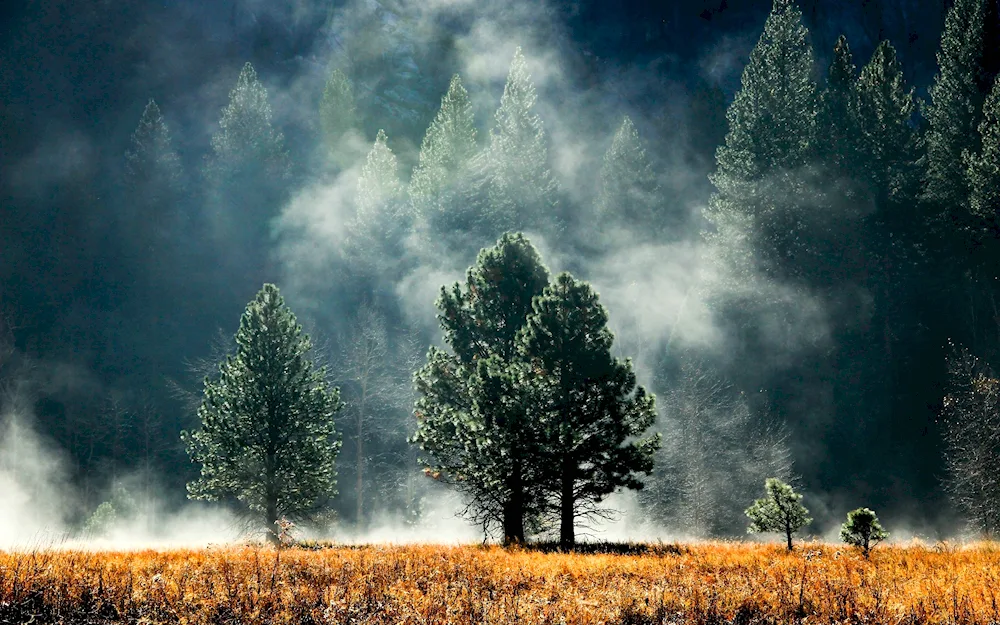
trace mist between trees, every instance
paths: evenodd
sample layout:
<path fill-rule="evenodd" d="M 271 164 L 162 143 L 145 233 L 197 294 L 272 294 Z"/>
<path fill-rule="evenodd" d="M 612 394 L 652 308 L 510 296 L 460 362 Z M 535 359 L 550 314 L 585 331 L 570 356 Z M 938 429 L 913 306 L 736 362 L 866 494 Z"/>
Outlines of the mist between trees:
<path fill-rule="evenodd" d="M 250 62 L 227 78 L 229 93 L 201 162 L 191 156 L 189 130 L 174 135 L 170 112 L 149 100 L 104 195 L 80 193 L 81 210 L 113 206 L 113 249 L 95 258 L 111 267 L 92 287 L 115 303 L 97 315 L 109 336 L 104 364 L 118 376 L 48 355 L 31 333 L 31 308 L 6 299 L 0 334 L 4 424 L 2 478 L 11 501 L 5 541 L 28 536 L 175 535 L 198 538 L 204 526 L 241 528 L 237 492 L 223 487 L 217 507 L 185 508 L 183 487 L 199 478 L 178 433 L 198 431 L 205 392 L 224 375 L 240 313 L 263 283 L 276 283 L 311 339 L 310 358 L 337 399 L 327 406 L 339 452 L 305 499 L 314 531 L 341 538 L 452 538 L 601 537 L 600 528 L 624 523 L 635 538 L 732 536 L 746 532 L 745 510 L 769 476 L 792 482 L 803 491 L 821 536 L 835 532 L 847 510 L 871 505 L 887 523 L 931 535 L 996 531 L 1000 502 L 995 363 L 1000 340 L 996 309 L 1000 194 L 1000 20 L 995 0 L 958 0 L 948 12 L 935 77 L 924 101 L 908 83 L 891 41 L 880 42 L 859 70 L 845 36 L 819 55 L 795 1 L 775 0 L 727 110 L 713 167 L 701 165 L 670 138 L 677 120 L 615 105 L 596 87 L 580 89 L 564 52 L 544 36 L 559 30 L 551 13 L 526 6 L 473 19 L 464 7 L 348 4 L 330 22 L 337 49 L 324 58 L 322 85 L 298 76 L 269 88 Z M 477 303 L 477 290 L 499 276 L 483 274 L 482 251 L 514 231 L 526 234 L 543 273 L 517 321 L 489 317 L 508 302 L 503 294 Z M 552 419 L 537 407 L 603 401 L 594 380 L 605 380 L 629 417 L 592 435 L 631 458 L 615 469 L 583 454 L 557 431 L 586 431 L 584 408 Z M 555 330 L 557 288 L 600 321 L 584 334 L 602 337 L 575 356 L 546 351 Z M 489 469 L 469 476 L 458 461 L 473 448 L 490 458 Z M 462 388 L 429 405 L 442 376 L 461 370 Z M 499 404 L 533 429 L 503 430 L 492 410 Z M 535 442 L 512 458 L 490 435 Z M 504 347 L 475 336 L 489 318 Z M 581 473 L 541 473 L 540 458 Z M 522 468 L 519 486 L 507 480 L 511 462 Z M 721 91 L 698 106 L 725 107 Z M 511 488 L 521 493 L 517 515 L 509 509 Z M 291 117 L 300 123 L 286 137 L 280 125 Z M 554 375 L 587 365 L 599 373 Z M 459 33 L 446 42 L 440 20 Z M 447 430 L 463 418 L 468 432 Z M 524 49 L 504 44 L 516 34 Z"/>

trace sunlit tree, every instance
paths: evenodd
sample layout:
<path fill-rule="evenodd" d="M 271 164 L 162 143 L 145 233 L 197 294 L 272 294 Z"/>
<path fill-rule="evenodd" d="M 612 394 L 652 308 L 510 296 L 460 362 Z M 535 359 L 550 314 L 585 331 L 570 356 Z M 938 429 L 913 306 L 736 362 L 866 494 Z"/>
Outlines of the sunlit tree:
<path fill-rule="evenodd" d="M 203 401 L 198 411 L 200 429 L 181 434 L 191 460 L 200 466 L 200 477 L 188 484 L 189 497 L 197 499 L 238 501 L 262 527 L 269 540 L 277 542 L 277 520 L 284 518 L 295 521 L 311 518 L 325 507 L 336 492 L 335 462 L 341 443 L 334 429 L 334 416 L 341 407 L 338 390 L 327 383 L 325 370 L 315 368 L 308 355 L 312 345 L 274 285 L 266 284 L 244 311 L 236 337 L 236 351 L 220 365 L 218 376 L 205 380 Z"/>
<path fill-rule="evenodd" d="M 412 440 L 421 448 L 421 461 L 428 474 L 454 485 L 467 499 L 466 515 L 489 531 L 499 529 L 505 543 L 524 542 L 526 530 L 544 509 L 539 483 L 539 438 L 534 420 L 529 416 L 530 386 L 521 385 L 523 360 L 518 354 L 516 340 L 532 308 L 532 299 L 540 294 L 548 282 L 548 274 L 532 244 L 520 234 L 504 234 L 494 247 L 481 250 L 475 265 L 468 270 L 465 283 L 442 289 L 437 304 L 439 321 L 448 350 L 431 347 L 424 365 L 415 373 L 417 430 Z"/>
<path fill-rule="evenodd" d="M 534 301 L 518 343 L 520 355 L 528 365 L 524 385 L 537 384 L 537 391 L 529 406 L 529 418 L 541 428 L 541 452 L 548 475 L 543 486 L 558 509 L 560 544 L 569 548 L 575 544 L 575 526 L 582 518 L 599 513 L 596 506 L 610 494 L 621 488 L 642 489 L 642 475 L 649 475 L 653 466 L 653 455 L 660 444 L 660 435 L 646 433 L 656 418 L 654 397 L 637 385 L 631 362 L 617 359 L 611 353 L 614 337 L 607 327 L 608 315 L 590 285 L 562 272 Z"/>
<path fill-rule="evenodd" d="M 755 500 L 746 511 L 746 515 L 751 521 L 747 531 L 751 533 L 773 532 L 783 534 L 786 538 L 787 548 L 790 552 L 793 548 L 792 536 L 813 520 L 808 515 L 808 511 L 801 503 L 802 495 L 795 492 L 791 486 L 776 478 L 768 478 L 765 482 L 765 497 Z"/>

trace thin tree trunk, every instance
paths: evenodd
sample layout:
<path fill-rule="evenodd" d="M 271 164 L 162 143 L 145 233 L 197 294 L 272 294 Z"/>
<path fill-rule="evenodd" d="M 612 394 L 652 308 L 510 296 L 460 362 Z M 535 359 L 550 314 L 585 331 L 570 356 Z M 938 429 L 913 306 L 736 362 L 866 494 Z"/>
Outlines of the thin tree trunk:
<path fill-rule="evenodd" d="M 787 542 L 787 547 L 788 551 L 793 551 L 792 534 L 792 530 L 790 524 L 786 522 L 785 530 Z"/>
<path fill-rule="evenodd" d="M 364 444 L 363 440 L 364 432 L 364 416 L 366 400 L 366 388 L 363 387 L 361 400 L 357 414 L 356 484 L 356 524 L 358 528 L 362 527 L 364 510 Z"/>
<path fill-rule="evenodd" d="M 560 545 L 564 548 L 573 548 L 575 543 L 574 511 L 575 507 L 573 466 L 570 462 L 564 461 L 561 474 L 560 511 Z"/>
<path fill-rule="evenodd" d="M 266 536 L 269 543 L 279 546 L 279 529 L 276 523 L 278 521 L 277 500 L 276 496 L 269 494 L 266 503 L 266 520 L 267 527 Z"/>

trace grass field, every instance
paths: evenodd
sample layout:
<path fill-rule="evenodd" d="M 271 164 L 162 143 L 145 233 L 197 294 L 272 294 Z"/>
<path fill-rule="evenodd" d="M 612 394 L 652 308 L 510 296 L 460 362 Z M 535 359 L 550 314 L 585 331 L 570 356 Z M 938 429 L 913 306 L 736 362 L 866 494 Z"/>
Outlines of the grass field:
<path fill-rule="evenodd" d="M 195 550 L 118 552 L 48 551 L 0 553 L 0 623 L 390 623 L 394 624 L 549 623 L 880 623 L 1000 623 L 1000 548 L 991 544 L 879 547 L 868 562 L 853 550 L 806 542 L 790 555 L 780 546 L 738 543 L 618 547 L 618 553 L 562 553 L 493 547 L 381 546 L 275 550 L 263 547 L 223 547 Z"/>

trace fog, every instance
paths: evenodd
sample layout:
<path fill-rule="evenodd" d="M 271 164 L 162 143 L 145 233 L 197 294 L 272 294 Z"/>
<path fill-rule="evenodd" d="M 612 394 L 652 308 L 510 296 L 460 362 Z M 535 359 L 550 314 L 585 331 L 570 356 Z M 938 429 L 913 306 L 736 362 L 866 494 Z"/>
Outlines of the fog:
<path fill-rule="evenodd" d="M 255 538 L 232 506 L 187 501 L 184 484 L 198 475 L 179 442 L 180 430 L 194 428 L 202 377 L 213 375 L 246 304 L 263 282 L 275 282 L 310 333 L 346 403 L 337 425 L 345 441 L 334 517 L 296 535 L 339 542 L 477 542 L 483 533 L 458 515 L 465 505 L 452 490 L 423 476 L 406 438 L 413 429 L 411 375 L 429 346 L 442 344 L 434 304 L 441 288 L 463 278 L 478 249 L 496 240 L 414 225 L 392 253 L 353 248 L 359 179 L 378 130 L 385 129 L 404 186 L 417 162 L 422 138 L 454 73 L 460 74 L 475 112 L 478 149 L 486 148 L 515 49 L 521 48 L 538 97 L 534 109 L 544 125 L 548 162 L 558 186 L 556 209 L 524 228 L 552 274 L 565 270 L 593 284 L 610 314 L 617 357 L 633 359 L 640 382 L 661 398 L 657 431 L 681 437 L 682 421 L 667 399 L 683 383 L 682 364 L 696 361 L 731 384 L 732 400 L 745 408 L 754 433 L 773 430 L 815 520 L 808 532 L 832 541 L 847 509 L 876 505 L 895 539 L 950 536 L 959 526 L 938 485 L 940 454 L 930 402 L 940 399 L 939 389 L 921 383 L 909 401 L 895 398 L 919 385 L 845 399 L 849 364 L 873 359 L 850 343 L 872 323 L 873 296 L 865 284 L 846 283 L 834 298 L 729 259 L 756 254 L 750 242 L 705 237 L 715 149 L 726 134 L 725 114 L 771 2 L 677 3 L 673 10 L 632 4 L 610 17 L 594 2 L 355 0 L 339 3 L 234 1 L 153 8 L 134 2 L 84 9 L 62 1 L 52 35 L 40 8 L 20 9 L 0 51 L 5 90 L 0 195 L 3 199 L 0 344 L 12 356 L 0 361 L 0 415 L 0 548 L 43 546 L 110 548 L 201 546 Z M 256 67 L 291 164 L 287 180 L 219 195 L 206 174 L 221 111 L 245 61 Z M 168 210 L 177 226 L 157 226 L 122 183 L 123 155 L 149 98 L 161 108 L 183 172 Z M 625 115 L 634 121 L 660 189 L 657 227 L 620 216 L 601 218 L 595 211 L 603 159 Z M 352 384 L 345 361 L 362 306 L 372 306 L 384 324 L 391 358 L 377 381 L 380 394 L 364 456 L 369 482 L 363 495 L 353 491 Z M 618 492 L 605 503 L 611 517 L 580 533 L 590 540 L 679 540 L 703 535 L 647 510 L 639 494 Z M 926 88 L 943 15 L 915 25 L 904 19 L 920 2 L 885 2 L 884 36 L 896 37 L 910 82 Z M 802 3 L 821 75 L 839 29 L 855 33 L 859 66 L 875 46 L 868 15 L 847 3 Z M 316 111 L 332 68 L 341 69 L 352 81 L 359 119 L 332 148 L 325 144 Z M 705 477 L 734 506 L 760 494 L 730 484 L 723 474 Z M 828 218 L 844 224 L 869 209 L 862 205 L 834 206 Z M 85 531 L 105 501 L 117 510 L 98 530 Z M 746 520 L 738 515 L 711 533 L 741 533 Z M 46 44 L 73 38 L 78 44 L 43 55 Z M 833 183 L 821 176 L 812 195 L 822 197 Z M 730 417 L 719 408 L 705 408 L 718 424 Z M 731 464 L 756 475 L 742 455 Z M 355 519 L 356 499 L 368 513 Z"/>

